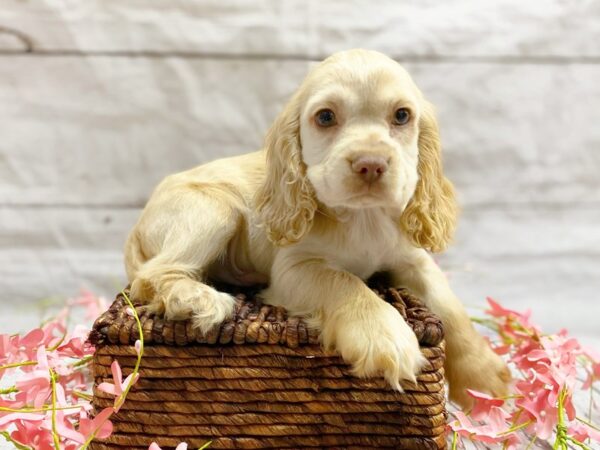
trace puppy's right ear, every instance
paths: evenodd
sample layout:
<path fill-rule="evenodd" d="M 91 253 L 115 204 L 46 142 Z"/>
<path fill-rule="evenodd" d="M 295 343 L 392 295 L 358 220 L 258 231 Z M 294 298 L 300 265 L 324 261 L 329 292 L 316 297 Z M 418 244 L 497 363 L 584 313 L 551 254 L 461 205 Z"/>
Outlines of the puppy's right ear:
<path fill-rule="evenodd" d="M 306 176 L 306 167 L 302 159 L 300 136 L 300 108 L 301 102 L 299 89 L 294 95 L 272 125 L 266 136 L 265 144 L 266 156 L 266 176 L 264 184 L 257 190 L 255 198 L 255 205 L 260 221 L 266 228 L 268 237 L 275 245 L 283 246 L 298 242 L 311 227 L 317 206 L 313 189 Z"/>

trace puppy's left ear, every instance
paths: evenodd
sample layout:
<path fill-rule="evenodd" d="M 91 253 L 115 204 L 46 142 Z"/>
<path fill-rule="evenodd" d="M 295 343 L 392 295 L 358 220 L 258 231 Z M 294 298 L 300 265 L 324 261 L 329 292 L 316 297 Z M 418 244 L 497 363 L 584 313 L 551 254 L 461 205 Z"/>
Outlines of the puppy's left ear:
<path fill-rule="evenodd" d="M 418 172 L 419 178 L 415 192 L 401 216 L 399 224 L 414 245 L 435 252 L 443 251 L 452 239 L 457 217 L 457 206 L 452 183 L 443 175 L 439 130 L 433 107 L 430 103 L 425 101 L 424 110 L 419 121 L 419 132 L 418 145 L 419 149 Z"/>

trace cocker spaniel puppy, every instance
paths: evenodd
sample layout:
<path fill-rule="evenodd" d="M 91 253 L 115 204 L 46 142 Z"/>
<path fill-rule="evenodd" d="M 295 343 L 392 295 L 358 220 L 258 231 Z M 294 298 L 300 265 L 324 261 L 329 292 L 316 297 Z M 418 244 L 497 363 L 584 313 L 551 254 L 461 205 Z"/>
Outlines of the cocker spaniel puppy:
<path fill-rule="evenodd" d="M 375 272 L 387 271 L 396 285 L 409 287 L 444 321 L 447 346 L 446 374 L 450 384 L 450 397 L 466 407 L 470 403 L 466 387 L 502 396 L 511 377 L 504 364 L 472 326 L 467 314 L 429 253 L 444 250 L 454 231 L 456 208 L 452 185 L 443 175 L 438 129 L 432 108 L 402 66 L 376 51 L 354 50 L 336 53 L 313 68 L 272 126 L 261 151 L 215 161 L 166 178 L 154 192 L 126 243 L 126 266 L 133 298 L 153 300 L 149 306 L 173 319 L 193 318 L 194 324 L 205 332 L 232 314 L 235 299 L 204 283 L 209 278 L 241 285 L 268 282 L 270 286 L 261 293 L 266 302 L 284 306 L 291 314 L 303 316 L 320 329 L 323 346 L 336 349 L 358 376 L 384 376 L 393 388 L 401 390 L 401 380 L 414 380 L 424 360 L 413 332 L 396 310 L 373 293 L 363 282 Z"/>

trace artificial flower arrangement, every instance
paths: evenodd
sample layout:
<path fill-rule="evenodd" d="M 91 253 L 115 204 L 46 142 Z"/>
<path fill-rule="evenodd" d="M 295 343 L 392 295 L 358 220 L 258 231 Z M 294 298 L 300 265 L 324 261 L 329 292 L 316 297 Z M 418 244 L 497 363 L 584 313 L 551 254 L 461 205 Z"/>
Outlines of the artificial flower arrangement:
<path fill-rule="evenodd" d="M 491 444 L 503 449 L 531 448 L 536 440 L 553 442 L 553 449 L 581 448 L 591 449 L 592 442 L 600 443 L 600 429 L 592 423 L 592 414 L 596 407 L 593 396 L 600 373 L 600 355 L 585 349 L 564 330 L 552 335 L 545 335 L 530 320 L 530 314 L 505 309 L 492 299 L 488 299 L 489 306 L 485 318 L 473 320 L 492 329 L 491 342 L 495 351 L 504 356 L 513 370 L 515 381 L 512 396 L 497 399 L 475 391 L 468 392 L 475 400 L 475 407 L 468 414 L 453 407 L 448 429 L 452 450 L 464 445 L 465 441 Z M 107 308 L 105 300 L 86 292 L 79 297 L 69 300 L 57 316 L 23 336 L 0 334 L 0 434 L 18 449 L 47 450 L 64 450 L 86 449 L 95 438 L 107 438 L 112 432 L 111 415 L 119 411 L 133 385 L 137 382 L 144 349 L 143 335 L 136 310 L 125 295 L 130 305 L 128 312 L 136 318 L 140 339 L 136 343 L 137 363 L 133 372 L 124 381 L 118 360 L 111 365 L 113 383 L 102 383 L 96 388 L 114 396 L 114 404 L 94 414 L 90 403 L 92 383 L 89 367 L 95 349 L 86 341 L 89 329 L 79 324 L 70 332 L 67 325 L 74 308 L 85 308 L 89 323 Z M 591 393 L 587 412 L 576 411 L 572 395 L 586 390 Z M 159 443 L 151 442 L 148 450 L 160 450 Z M 187 450 L 187 443 L 180 443 L 175 450 Z M 209 441 L 202 448 L 211 446 Z"/>

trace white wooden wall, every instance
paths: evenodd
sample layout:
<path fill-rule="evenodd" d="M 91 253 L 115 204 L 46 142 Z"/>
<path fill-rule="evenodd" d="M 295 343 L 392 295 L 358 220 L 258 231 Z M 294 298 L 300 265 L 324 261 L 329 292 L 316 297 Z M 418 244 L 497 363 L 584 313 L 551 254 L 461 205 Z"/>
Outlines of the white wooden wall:
<path fill-rule="evenodd" d="M 427 96 L 437 105 L 443 135 L 447 173 L 459 189 L 463 213 L 455 246 L 439 259 L 466 304 L 482 307 L 487 294 L 519 309 L 534 308 L 534 318 L 553 331 L 564 325 L 581 335 L 600 339 L 600 27 L 600 0 L 502 0 L 489 3 L 477 0 L 419 1 L 264 0 L 260 1 L 121 0 L 0 0 L 0 303 L 0 331 L 35 323 L 36 317 L 27 306 L 43 296 L 73 294 L 82 286 L 109 296 L 125 281 L 120 248 L 153 187 L 165 175 L 215 158 L 258 149 L 266 129 L 313 62 L 337 50 L 359 46 L 384 51 L 405 65 Z"/>

